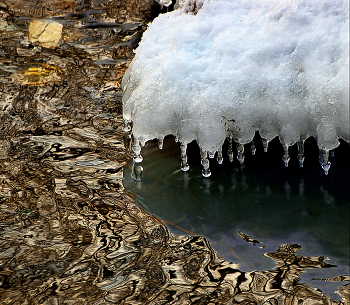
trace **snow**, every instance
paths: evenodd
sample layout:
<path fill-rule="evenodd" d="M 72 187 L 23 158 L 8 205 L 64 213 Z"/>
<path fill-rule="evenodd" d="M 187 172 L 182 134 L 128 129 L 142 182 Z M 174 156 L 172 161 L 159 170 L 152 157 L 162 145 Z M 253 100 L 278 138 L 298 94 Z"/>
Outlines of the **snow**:
<path fill-rule="evenodd" d="M 325 153 L 339 145 L 339 137 L 349 142 L 349 3 L 344 0 L 188 0 L 182 2 L 179 9 L 159 16 L 148 27 L 130 65 L 123 78 L 123 114 L 126 125 L 132 122 L 136 154 L 140 154 L 138 143 L 143 145 L 149 140 L 172 134 L 184 145 L 196 140 L 202 151 L 212 153 L 220 151 L 223 143 L 227 137 L 232 137 L 235 142 L 241 144 L 250 143 L 257 129 L 262 137 L 268 141 L 278 136 L 283 145 L 290 146 L 311 136 L 315 137 L 321 150 Z"/>

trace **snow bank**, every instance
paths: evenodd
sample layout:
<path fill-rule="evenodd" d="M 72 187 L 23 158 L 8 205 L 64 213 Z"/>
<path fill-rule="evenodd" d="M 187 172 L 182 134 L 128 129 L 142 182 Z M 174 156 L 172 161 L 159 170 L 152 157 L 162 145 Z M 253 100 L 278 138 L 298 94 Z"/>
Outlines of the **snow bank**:
<path fill-rule="evenodd" d="M 349 3 L 345 0 L 189 0 L 182 2 L 178 10 L 158 16 L 149 26 L 123 79 L 123 114 L 126 128 L 132 121 L 133 127 L 135 161 L 141 161 L 140 148 L 148 140 L 156 138 L 162 142 L 163 136 L 173 134 L 182 144 L 182 169 L 187 170 L 186 145 L 195 139 L 201 149 L 204 176 L 210 175 L 207 151 L 212 158 L 216 151 L 221 163 L 221 147 L 226 138 L 233 139 L 238 145 L 238 159 L 243 162 L 243 144 L 251 142 L 257 129 L 267 143 L 278 135 L 285 150 L 284 161 L 288 165 L 288 146 L 298 143 L 300 166 L 303 160 L 303 141 L 310 136 L 316 137 L 320 150 L 320 161 L 327 174 L 329 168 L 328 151 L 337 147 L 339 137 L 349 142 Z"/>

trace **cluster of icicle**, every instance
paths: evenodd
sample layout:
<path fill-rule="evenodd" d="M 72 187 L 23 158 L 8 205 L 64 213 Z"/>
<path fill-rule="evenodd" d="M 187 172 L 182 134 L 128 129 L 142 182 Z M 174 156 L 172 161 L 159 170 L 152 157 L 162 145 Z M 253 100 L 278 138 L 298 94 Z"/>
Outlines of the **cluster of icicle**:
<path fill-rule="evenodd" d="M 237 158 L 242 163 L 244 159 L 244 145 L 252 142 L 257 130 L 263 140 L 265 149 L 272 139 L 278 136 L 284 150 L 283 159 L 287 167 L 289 160 L 288 147 L 297 143 L 299 151 L 298 158 L 301 167 L 304 159 L 303 142 L 309 137 L 315 137 L 320 149 L 320 163 L 327 175 L 330 165 L 328 153 L 339 145 L 339 138 L 350 142 L 349 113 L 349 3 L 345 0 L 184 0 L 178 10 L 158 16 L 149 26 L 135 52 L 135 56 L 123 78 L 123 114 L 126 131 L 132 123 L 134 159 L 136 163 L 141 161 L 141 146 L 151 139 L 158 139 L 161 148 L 165 135 L 174 135 L 181 145 L 181 169 L 188 170 L 186 151 L 187 144 L 196 140 L 201 150 L 203 176 L 210 176 L 209 159 L 216 155 L 218 162 L 222 162 L 222 146 L 225 140 L 229 141 L 229 158 L 233 158 L 233 140 L 236 144 Z"/>
<path fill-rule="evenodd" d="M 207 151 L 200 148 L 200 152 L 202 169 L 202 175 L 205 177 L 210 177 L 211 175 L 209 159 L 214 159 L 216 155 L 216 160 L 220 166 L 223 162 L 223 150 L 221 148 L 216 151 Z M 232 135 L 227 136 L 228 146 L 227 154 L 229 161 L 233 163 L 235 155 L 241 167 L 244 167 L 245 152 L 245 148 L 244 144 L 234 141 Z M 328 175 L 331 163 L 329 160 L 329 156 L 331 151 L 323 148 L 319 148 L 319 160 L 320 164 L 323 169 L 325 174 Z M 175 141 L 180 143 L 180 148 L 181 152 L 180 157 L 180 166 L 182 170 L 186 172 L 190 169 L 187 159 L 187 144 L 182 142 L 175 136 Z M 140 140 L 134 137 L 132 148 L 134 155 L 133 159 L 135 163 L 139 163 L 143 161 L 143 158 L 141 154 L 142 147 Z M 305 138 L 301 138 L 297 143 L 298 153 L 297 157 L 300 167 L 303 167 L 305 158 L 304 151 L 304 146 Z M 293 146 L 284 143 L 280 140 L 283 150 L 283 154 L 282 159 L 286 168 L 288 166 L 290 160 L 289 151 L 289 146 Z M 268 145 L 269 141 L 265 138 L 261 138 L 264 152 L 268 152 Z M 250 145 L 250 153 L 255 156 L 256 150 L 254 140 L 251 140 Z M 132 130 L 128 121 L 124 121 L 124 131 L 129 131 Z M 163 138 L 157 138 L 159 149 L 163 148 Z"/>

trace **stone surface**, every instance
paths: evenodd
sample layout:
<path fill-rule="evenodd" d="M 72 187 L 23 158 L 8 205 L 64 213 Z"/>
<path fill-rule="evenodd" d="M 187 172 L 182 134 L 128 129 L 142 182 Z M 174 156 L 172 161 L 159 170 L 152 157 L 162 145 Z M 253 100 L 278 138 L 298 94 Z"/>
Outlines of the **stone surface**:
<path fill-rule="evenodd" d="M 29 25 L 29 40 L 33 43 L 38 42 L 40 46 L 47 48 L 55 48 L 58 44 L 62 34 L 62 30 L 63 26 L 61 23 L 55 21 L 37 20 L 32 20 Z"/>

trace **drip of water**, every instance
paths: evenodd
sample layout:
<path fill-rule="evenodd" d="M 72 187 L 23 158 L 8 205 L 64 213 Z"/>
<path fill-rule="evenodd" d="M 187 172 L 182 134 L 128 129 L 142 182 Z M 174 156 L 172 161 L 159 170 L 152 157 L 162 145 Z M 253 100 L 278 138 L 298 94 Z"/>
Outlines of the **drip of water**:
<path fill-rule="evenodd" d="M 141 147 L 140 142 L 139 140 L 134 138 L 134 143 L 132 149 L 134 153 L 134 158 L 133 156 L 134 162 L 139 163 L 143 161 L 143 157 L 141 155 Z"/>
<path fill-rule="evenodd" d="M 320 164 L 324 171 L 325 175 L 329 175 L 328 174 L 330 167 L 331 163 L 328 161 L 329 157 L 329 150 L 328 150 L 321 148 L 319 152 L 319 160 Z"/>
<path fill-rule="evenodd" d="M 263 146 L 264 153 L 265 152 L 269 151 L 268 150 L 268 143 L 267 139 L 263 138 L 261 138 Z"/>
<path fill-rule="evenodd" d="M 127 132 L 131 131 L 131 129 L 130 122 L 127 120 L 123 120 L 123 125 L 122 127 L 123 131 Z"/>
<path fill-rule="evenodd" d="M 297 142 L 298 152 L 298 156 L 299 166 L 302 167 L 303 167 L 304 159 L 305 159 L 304 152 L 304 140 L 301 140 Z"/>
<path fill-rule="evenodd" d="M 209 166 L 210 163 L 209 162 L 207 151 L 200 149 L 201 160 L 202 168 L 202 175 L 205 177 L 209 177 L 211 176 L 211 172 Z"/>
<path fill-rule="evenodd" d="M 282 160 L 284 161 L 285 167 L 288 167 L 288 164 L 290 159 L 288 150 L 289 146 L 286 144 L 282 144 L 283 150 L 283 155 Z"/>
<path fill-rule="evenodd" d="M 182 144 L 180 145 L 181 153 L 181 158 L 180 156 L 181 163 L 180 161 L 182 171 L 186 172 L 187 171 L 188 171 L 190 167 L 189 166 L 187 160 L 186 149 L 187 151 L 187 146 L 186 144 Z"/>
<path fill-rule="evenodd" d="M 158 138 L 158 145 L 159 149 L 163 149 L 163 144 L 164 138 Z"/>
<path fill-rule="evenodd" d="M 236 145 L 237 153 L 237 160 L 239 161 L 240 165 L 243 165 L 244 161 L 244 145 L 242 144 L 237 143 Z"/>

